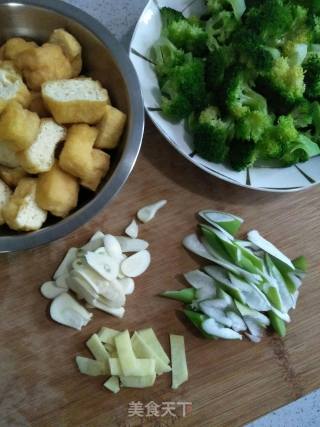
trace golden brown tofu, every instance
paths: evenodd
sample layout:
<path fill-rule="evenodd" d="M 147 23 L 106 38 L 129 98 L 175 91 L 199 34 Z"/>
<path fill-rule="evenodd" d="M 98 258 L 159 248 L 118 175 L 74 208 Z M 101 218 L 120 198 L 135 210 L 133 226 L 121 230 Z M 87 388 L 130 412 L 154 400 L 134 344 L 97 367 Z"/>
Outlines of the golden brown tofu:
<path fill-rule="evenodd" d="M 24 83 L 21 76 L 15 69 L 11 61 L 2 61 L 0 64 L 0 114 L 6 106 L 10 101 L 14 100 L 18 102 L 25 107 L 27 107 L 31 100 L 31 95 L 28 89 Z"/>
<path fill-rule="evenodd" d="M 93 149 L 91 154 L 92 158 L 92 169 L 88 172 L 86 176 L 81 179 L 81 185 L 93 191 L 96 191 L 102 179 L 107 173 L 109 169 L 110 165 L 110 156 L 106 153 L 98 149 Z"/>
<path fill-rule="evenodd" d="M 33 112 L 37 113 L 40 118 L 45 118 L 49 116 L 51 116 L 50 115 L 43 101 L 42 95 L 41 92 L 31 92 L 31 100 L 28 109 Z"/>
<path fill-rule="evenodd" d="M 115 148 L 118 144 L 123 133 L 124 128 L 126 121 L 126 115 L 119 110 L 107 104 L 105 114 L 102 119 L 97 126 L 99 134 L 95 143 L 95 147 L 105 149 L 111 149 Z"/>
<path fill-rule="evenodd" d="M 78 125 L 74 125 L 68 129 L 67 137 L 59 158 L 59 164 L 62 169 L 72 175 L 81 179 L 86 176 L 92 169 L 92 158 L 91 154 L 96 137 L 98 133 L 97 129 L 84 124 L 80 124 Z"/>
<path fill-rule="evenodd" d="M 4 59 L 15 60 L 17 57 L 19 55 L 28 49 L 37 47 L 37 45 L 34 41 L 29 42 L 23 39 L 24 38 L 15 37 L 7 40 L 5 44 L 3 46 L 4 52 L 3 50 L 3 55 Z"/>
<path fill-rule="evenodd" d="M 0 117 L 0 140 L 12 150 L 16 152 L 21 151 L 29 147 L 35 140 L 39 131 L 40 119 L 37 114 L 25 109 L 16 101 L 11 101 L 7 106 Z"/>
<path fill-rule="evenodd" d="M 40 229 L 47 217 L 47 212 L 39 207 L 35 200 L 37 184 L 37 179 L 31 178 L 22 178 L 20 181 L 13 194 L 10 198 L 8 202 L 4 207 L 2 212 L 4 220 L 11 229 L 19 231 L 32 231 Z"/>
<path fill-rule="evenodd" d="M 9 187 L 5 182 L 0 179 L 0 225 L 3 225 L 5 222 L 5 220 L 2 213 L 3 209 L 9 201 L 12 193 L 10 188 Z"/>
<path fill-rule="evenodd" d="M 55 44 L 59 45 L 62 49 L 64 54 L 70 62 L 72 67 L 72 77 L 76 77 L 80 74 L 82 67 L 82 55 L 81 57 L 82 49 L 80 44 L 72 34 L 63 29 L 55 29 L 51 35 L 49 39 L 49 43 Z"/>
<path fill-rule="evenodd" d="M 23 168 L 19 167 L 11 168 L 4 166 L 0 166 L 0 177 L 9 187 L 14 188 L 18 185 L 19 181 L 27 175 Z"/>
<path fill-rule="evenodd" d="M 83 64 L 82 57 L 83 56 L 79 55 L 78 56 L 74 58 L 71 62 L 72 72 L 72 77 L 76 77 L 80 75 L 81 73 Z"/>
<path fill-rule="evenodd" d="M 42 95 L 46 106 L 53 116 L 56 122 L 62 124 L 77 124 L 79 123 L 94 124 L 100 121 L 105 112 L 105 106 L 110 102 L 107 90 L 103 88 L 99 82 L 89 78 L 74 78 L 74 79 L 50 81 L 42 84 Z"/>
<path fill-rule="evenodd" d="M 77 206 L 79 189 L 79 184 L 77 179 L 64 171 L 60 168 L 57 161 L 49 171 L 39 175 L 36 196 L 36 200 L 39 206 L 43 209 L 58 217 L 66 217 L 70 212 L 73 209 Z"/>
<path fill-rule="evenodd" d="M 15 62 L 17 66 L 22 72 L 28 87 L 33 90 L 38 91 L 40 90 L 42 84 L 48 81 L 55 80 L 68 79 L 72 77 L 72 68 L 70 62 L 63 53 L 61 47 L 55 44 L 45 43 L 43 46 L 29 49 L 18 55 Z"/>
<path fill-rule="evenodd" d="M 51 35 L 48 42 L 52 44 L 57 44 L 62 48 L 63 52 L 67 58 L 71 61 L 81 53 L 82 49 L 80 44 L 72 34 L 61 28 L 54 30 Z"/>

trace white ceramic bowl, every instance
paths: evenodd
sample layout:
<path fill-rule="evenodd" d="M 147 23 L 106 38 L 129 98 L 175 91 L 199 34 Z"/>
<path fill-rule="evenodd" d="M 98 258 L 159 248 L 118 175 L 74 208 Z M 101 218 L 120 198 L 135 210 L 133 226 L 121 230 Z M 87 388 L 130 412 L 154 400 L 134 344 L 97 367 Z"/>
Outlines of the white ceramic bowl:
<path fill-rule="evenodd" d="M 257 190 L 277 192 L 289 192 L 302 190 L 310 187 L 320 182 L 320 156 L 311 159 L 307 162 L 284 168 L 258 167 L 252 167 L 247 170 L 236 172 L 226 165 L 209 162 L 196 155 L 193 155 L 192 137 L 186 131 L 183 123 L 172 123 L 163 117 L 160 110 L 160 91 L 152 63 L 149 58 L 151 46 L 159 39 L 161 28 L 160 8 L 166 6 L 182 11 L 187 16 L 192 15 L 200 15 L 205 9 L 203 0 L 150 0 L 144 10 L 138 22 L 131 42 L 130 57 L 139 77 L 143 95 L 145 108 L 151 119 L 165 137 L 181 154 L 198 167 L 217 177 L 235 184 Z"/>

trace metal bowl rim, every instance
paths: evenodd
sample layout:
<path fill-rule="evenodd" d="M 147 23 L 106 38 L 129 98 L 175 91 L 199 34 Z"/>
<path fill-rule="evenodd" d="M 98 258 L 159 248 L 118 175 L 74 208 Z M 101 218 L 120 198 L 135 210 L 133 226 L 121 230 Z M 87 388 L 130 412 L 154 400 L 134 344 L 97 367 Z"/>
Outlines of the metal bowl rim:
<path fill-rule="evenodd" d="M 58 0 L 20 0 L 14 1 L 0 0 L 0 7 L 5 5 L 9 7 L 24 6 L 31 6 L 55 12 L 77 22 L 88 30 L 99 39 L 110 52 L 127 86 L 129 102 L 129 108 L 131 116 L 128 125 L 128 138 L 130 142 L 125 148 L 119 162 L 110 178 L 91 201 L 66 218 L 54 224 L 34 232 L 18 235 L 0 237 L 0 252 L 13 252 L 36 247 L 58 239 L 70 233 L 95 216 L 121 189 L 133 169 L 141 147 L 144 129 L 144 108 L 139 81 L 135 70 L 125 49 L 101 23 L 85 12 L 73 6 Z"/>

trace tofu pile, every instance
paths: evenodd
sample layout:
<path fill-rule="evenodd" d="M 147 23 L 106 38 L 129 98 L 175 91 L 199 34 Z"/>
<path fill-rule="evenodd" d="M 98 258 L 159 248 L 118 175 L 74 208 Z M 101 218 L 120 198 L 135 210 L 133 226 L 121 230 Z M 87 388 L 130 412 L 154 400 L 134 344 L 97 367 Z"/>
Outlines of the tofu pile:
<path fill-rule="evenodd" d="M 126 122 L 126 115 L 111 105 L 108 91 L 97 81 L 81 75 L 82 67 L 82 49 L 75 37 L 63 29 L 55 29 L 46 43 L 39 47 L 35 42 L 17 38 L 8 39 L 0 48 L 0 225 L 7 224 L 11 229 L 19 231 L 32 231 L 40 229 L 46 221 L 48 213 L 60 218 L 68 216 L 77 206 L 81 186 L 96 192 L 102 180 L 106 175 L 110 166 L 110 151 L 117 147 L 123 133 Z"/>

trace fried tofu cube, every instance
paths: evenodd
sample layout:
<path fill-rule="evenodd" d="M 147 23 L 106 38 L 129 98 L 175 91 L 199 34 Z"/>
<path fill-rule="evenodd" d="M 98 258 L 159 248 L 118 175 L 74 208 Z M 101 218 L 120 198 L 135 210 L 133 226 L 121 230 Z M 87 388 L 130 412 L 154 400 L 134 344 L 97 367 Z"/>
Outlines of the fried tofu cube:
<path fill-rule="evenodd" d="M 55 29 L 51 35 L 49 39 L 49 43 L 55 44 L 59 45 L 62 49 L 64 54 L 69 60 L 71 64 L 73 72 L 72 73 L 72 77 L 77 77 L 81 73 L 82 65 L 82 49 L 80 44 L 73 35 L 65 30 L 60 28 L 61 29 Z"/>
<path fill-rule="evenodd" d="M 6 42 L 3 46 L 3 55 L 4 59 L 15 60 L 20 54 L 29 49 L 37 47 L 37 45 L 34 41 L 29 42 L 23 39 L 24 38 L 15 37 L 7 40 Z"/>
<path fill-rule="evenodd" d="M 98 149 L 92 149 L 92 168 L 89 172 L 81 181 L 81 185 L 95 192 L 100 183 L 103 178 L 107 173 L 110 167 L 110 156 L 106 153 Z"/>
<path fill-rule="evenodd" d="M 36 201 L 37 178 L 23 178 L 19 183 L 9 200 L 2 210 L 4 220 L 11 229 L 19 231 L 34 231 L 40 229 L 47 217 L 47 212 L 39 207 Z"/>
<path fill-rule="evenodd" d="M 14 188 L 18 185 L 19 181 L 27 175 L 23 168 L 19 167 L 9 168 L 11 167 L 4 166 L 0 166 L 0 177 L 9 187 Z"/>
<path fill-rule="evenodd" d="M 15 62 L 17 66 L 22 72 L 28 87 L 33 90 L 38 91 L 41 89 L 42 84 L 48 81 L 55 80 L 68 79 L 72 77 L 72 70 L 71 63 L 64 54 L 61 47 L 55 44 L 46 43 L 40 47 L 35 48 L 31 48 L 18 55 Z"/>
<path fill-rule="evenodd" d="M 14 68 L 13 64 L 5 61 L 0 64 L 0 114 L 6 106 L 10 101 L 14 100 L 18 102 L 25 107 L 27 107 L 31 100 L 31 95 L 28 89 L 24 83 L 21 77 Z"/>
<path fill-rule="evenodd" d="M 10 198 L 12 193 L 10 188 L 9 187 L 5 182 L 0 179 L 0 225 L 3 225 L 5 222 L 2 212 L 4 207 L 8 202 Z"/>
<path fill-rule="evenodd" d="M 59 164 L 62 169 L 72 175 L 81 179 L 87 176 L 92 170 L 92 157 L 91 155 L 94 143 L 98 133 L 97 129 L 95 127 L 91 127 L 85 124 L 81 124 L 77 125 L 70 127 L 67 133 L 67 137 L 59 158 Z"/>
<path fill-rule="evenodd" d="M 111 149 L 115 148 L 118 144 L 123 133 L 126 122 L 126 115 L 119 110 L 107 104 L 105 111 L 105 113 L 102 119 L 97 126 L 99 134 L 95 143 L 95 147 L 105 149 Z"/>
<path fill-rule="evenodd" d="M 7 106 L 0 117 L 0 139 L 10 150 L 18 152 L 28 148 L 35 140 L 39 131 L 40 119 L 37 114 L 24 109 L 17 101 L 11 101 Z"/>
<path fill-rule="evenodd" d="M 110 103 L 108 91 L 101 86 L 100 82 L 94 80 L 90 78 L 73 78 L 75 79 L 50 81 L 42 85 L 42 95 L 46 106 L 51 113 L 57 123 L 64 124 L 77 124 L 79 123 L 94 124 L 100 121 L 105 112 L 105 106 Z"/>
<path fill-rule="evenodd" d="M 36 92 L 32 91 L 31 94 L 31 100 L 29 104 L 28 109 L 33 112 L 37 113 L 40 118 L 45 118 L 50 116 L 50 115 L 44 103 L 41 92 Z"/>
<path fill-rule="evenodd" d="M 0 165 L 9 167 L 10 168 L 14 168 L 19 166 L 19 160 L 16 152 L 12 151 L 4 142 L 0 141 Z"/>
<path fill-rule="evenodd" d="M 65 139 L 66 135 L 66 130 L 63 126 L 57 125 L 53 119 L 48 118 L 41 120 L 39 131 L 35 141 L 25 150 L 18 153 L 20 164 L 28 173 L 35 174 L 45 172 L 50 170 L 54 163 L 55 151 L 59 143 Z"/>
<path fill-rule="evenodd" d="M 48 211 L 55 216 L 65 218 L 70 212 L 70 211 L 76 207 L 78 202 L 79 184 L 77 179 L 71 175 L 63 171 L 59 166 L 57 161 L 49 171 L 39 175 L 37 188 L 36 199 L 39 206 Z"/>

